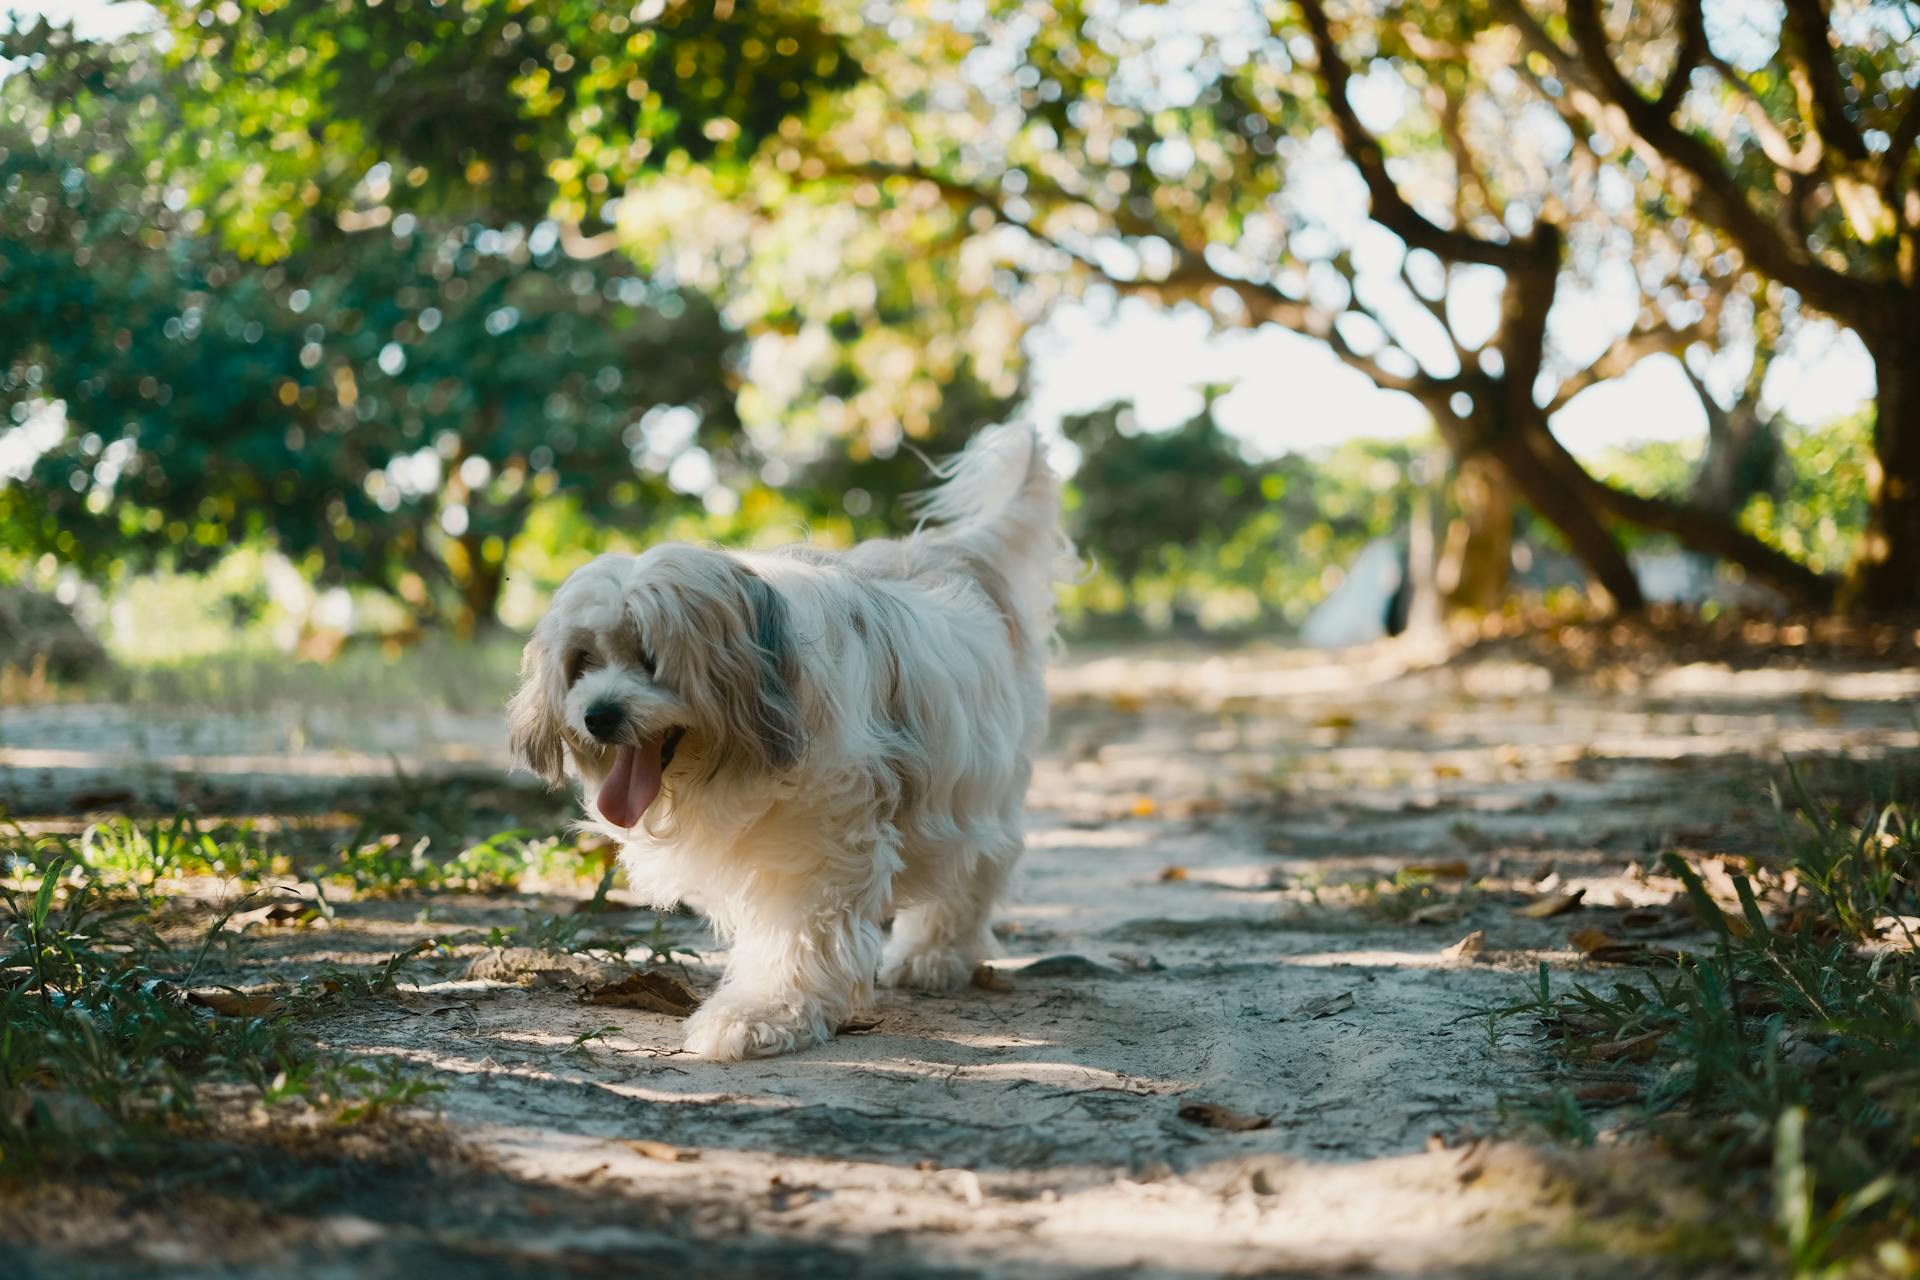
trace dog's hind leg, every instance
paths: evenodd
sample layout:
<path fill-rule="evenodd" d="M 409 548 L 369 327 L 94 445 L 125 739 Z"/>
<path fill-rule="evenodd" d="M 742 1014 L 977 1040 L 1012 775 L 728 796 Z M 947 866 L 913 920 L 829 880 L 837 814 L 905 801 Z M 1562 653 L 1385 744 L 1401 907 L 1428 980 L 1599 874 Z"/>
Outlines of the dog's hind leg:
<path fill-rule="evenodd" d="M 949 854 L 951 870 L 941 878 L 936 893 L 899 911 L 879 977 L 881 985 L 931 991 L 950 991 L 966 985 L 978 964 L 998 951 L 991 929 L 991 912 L 1020 853 L 1022 842 L 1017 832 L 971 854 Z"/>

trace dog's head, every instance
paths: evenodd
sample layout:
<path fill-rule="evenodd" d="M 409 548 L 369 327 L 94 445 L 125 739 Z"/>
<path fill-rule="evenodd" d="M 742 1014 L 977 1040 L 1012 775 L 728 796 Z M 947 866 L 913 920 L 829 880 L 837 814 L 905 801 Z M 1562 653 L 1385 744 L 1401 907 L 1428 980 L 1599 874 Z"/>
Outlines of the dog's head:
<path fill-rule="evenodd" d="M 670 778 L 677 789 L 744 772 L 777 773 L 795 766 L 805 745 L 795 694 L 798 665 L 785 602 L 763 578 L 721 550 L 670 543 L 639 556 L 605 555 L 569 576 L 524 649 L 521 686 L 509 705 L 510 738 L 515 762 L 559 786 L 570 758 L 599 814 L 614 827 L 630 828 L 640 821 Z"/>

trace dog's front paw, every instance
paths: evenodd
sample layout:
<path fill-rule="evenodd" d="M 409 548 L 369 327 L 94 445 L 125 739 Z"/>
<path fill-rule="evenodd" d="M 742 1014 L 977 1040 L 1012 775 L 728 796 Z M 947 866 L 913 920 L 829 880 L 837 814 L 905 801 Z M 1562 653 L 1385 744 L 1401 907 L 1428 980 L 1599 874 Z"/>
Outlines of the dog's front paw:
<path fill-rule="evenodd" d="M 923 947 L 888 956 L 880 972 L 880 985 L 938 993 L 957 990 L 967 985 L 979 959 L 974 953 L 957 948 L 943 947 Z"/>
<path fill-rule="evenodd" d="M 729 1000 L 721 998 L 704 1005 L 687 1019 L 685 1048 L 696 1055 L 716 1061 L 736 1061 L 747 1058 L 776 1056 L 812 1047 L 831 1038 L 832 1031 L 818 1014 L 797 1006 Z"/>

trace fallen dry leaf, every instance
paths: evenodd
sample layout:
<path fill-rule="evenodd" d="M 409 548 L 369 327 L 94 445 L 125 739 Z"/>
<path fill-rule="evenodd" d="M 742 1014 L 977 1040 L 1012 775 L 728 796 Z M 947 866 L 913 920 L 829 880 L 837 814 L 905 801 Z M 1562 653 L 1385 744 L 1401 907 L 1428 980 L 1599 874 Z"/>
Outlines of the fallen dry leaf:
<path fill-rule="evenodd" d="M 1241 1132 L 1264 1129 L 1271 1127 L 1271 1118 L 1237 1111 L 1218 1104 L 1206 1102 L 1195 1102 L 1181 1105 L 1177 1113 L 1180 1118 L 1202 1126 L 1233 1132 Z"/>
<path fill-rule="evenodd" d="M 1650 1056 L 1666 1033 L 1662 1031 L 1653 1031 L 1626 1040 L 1609 1042 L 1593 1046 L 1588 1050 L 1591 1057 L 1598 1060 L 1609 1061 L 1621 1059 L 1642 1060 Z"/>
<path fill-rule="evenodd" d="M 1581 1036 L 1591 1037 L 1606 1034 L 1608 1030 L 1606 1024 L 1596 1018 L 1574 1014 L 1543 1016 L 1540 1020 L 1542 1027 L 1550 1033 L 1560 1037 Z"/>
<path fill-rule="evenodd" d="M 1087 979 L 1109 978 L 1119 976 L 1119 971 L 1075 953 L 1059 953 L 1034 960 L 1019 971 L 1024 976 L 1042 978 Z"/>
<path fill-rule="evenodd" d="M 470 1008 L 469 1002 L 450 998 L 429 996 L 418 992 L 402 992 L 395 997 L 396 1003 L 408 1013 L 417 1016 L 426 1016 L 446 1012 L 462 1011 Z"/>
<path fill-rule="evenodd" d="M 1486 941 L 1484 931 L 1475 930 L 1464 937 L 1457 943 L 1443 950 L 1442 956 L 1448 958 L 1470 958 L 1479 954 L 1484 950 Z"/>
<path fill-rule="evenodd" d="M 1129 811 L 1136 817 L 1145 817 L 1152 816 L 1156 811 L 1157 806 L 1153 798 L 1142 796 L 1133 801 Z"/>
<path fill-rule="evenodd" d="M 1631 1082 L 1601 1082 L 1582 1086 L 1574 1091 L 1575 1100 L 1582 1102 L 1602 1102 L 1625 1101 L 1638 1096 L 1639 1090 L 1638 1086 Z"/>
<path fill-rule="evenodd" d="M 1469 864 L 1463 859 L 1453 859 L 1440 862 L 1410 864 L 1403 868 L 1405 873 L 1443 879 L 1466 879 L 1470 873 Z"/>
<path fill-rule="evenodd" d="M 581 995 L 584 1003 L 603 1006 L 638 1009 L 684 1018 L 699 1006 L 699 997 L 678 981 L 662 973 L 646 971 L 631 974 L 617 981 L 588 989 Z"/>
<path fill-rule="evenodd" d="M 666 1143 L 643 1139 L 626 1140 L 624 1145 L 645 1158 L 665 1162 L 690 1162 L 700 1159 L 700 1152 L 679 1148 Z"/>
<path fill-rule="evenodd" d="M 882 1024 L 882 1018 L 867 1016 L 861 1016 L 848 1019 L 840 1024 L 835 1033 L 841 1035 L 856 1035 L 871 1032 Z"/>
<path fill-rule="evenodd" d="M 1181 866 L 1168 866 L 1159 873 L 1158 879 L 1163 882 L 1173 882 L 1184 881 L 1188 879 L 1188 872 L 1186 868 Z"/>
<path fill-rule="evenodd" d="M 1731 989 L 1731 1004 L 1734 1011 L 1744 1016 L 1769 1016 L 1782 1010 L 1782 1003 L 1765 988 L 1751 982 L 1736 980 Z"/>
<path fill-rule="evenodd" d="M 1432 766 L 1432 772 L 1433 776 L 1440 779 L 1457 779 L 1464 776 L 1462 768 L 1455 765 L 1442 763 Z"/>
<path fill-rule="evenodd" d="M 1344 992 L 1333 996 L 1304 1002 L 1294 1010 L 1296 1016 L 1315 1019 L 1326 1018 L 1353 1008 L 1356 1003 L 1351 992 Z"/>
<path fill-rule="evenodd" d="M 296 900 L 274 902 L 251 910 L 234 913 L 221 926 L 223 931 L 240 932 L 251 926 L 277 924 L 297 927 L 304 923 L 318 923 L 321 917 L 320 909 L 312 902 Z"/>
<path fill-rule="evenodd" d="M 971 985 L 979 989 L 997 992 L 1010 992 L 1014 990 L 1012 982 L 996 967 L 984 963 L 977 966 L 971 976 Z"/>
<path fill-rule="evenodd" d="M 1591 953 L 1602 948 L 1618 944 L 1617 940 L 1603 930 L 1591 927 L 1576 930 L 1569 935 L 1569 941 L 1575 948 L 1584 953 Z"/>
<path fill-rule="evenodd" d="M 189 1003 L 207 1009 L 220 1016 L 237 1017 L 258 1017 L 269 1016 L 282 1010 L 284 1003 L 277 997 L 266 994 L 248 994 L 221 988 L 209 988 L 189 991 L 186 998 Z"/>
<path fill-rule="evenodd" d="M 1587 951 L 1584 958 L 1595 963 L 1623 965 L 1640 965 L 1661 963 L 1677 959 L 1681 953 L 1675 949 L 1637 942 L 1617 942 L 1600 946 Z"/>
<path fill-rule="evenodd" d="M 1352 715 L 1341 713 L 1331 713 L 1317 718 L 1312 723 L 1312 728 L 1331 730 L 1344 733 L 1352 730 L 1357 722 Z"/>
<path fill-rule="evenodd" d="M 468 978 L 581 990 L 618 983 L 625 975 L 625 968 L 585 956 L 533 948 L 490 948 L 474 957 L 465 973 Z"/>
<path fill-rule="evenodd" d="M 1464 916 L 1464 906 L 1455 902 L 1432 903 L 1417 909 L 1408 916 L 1409 923 L 1418 925 L 1455 923 Z"/>
<path fill-rule="evenodd" d="M 1228 804 L 1222 797 L 1209 795 L 1179 802 L 1168 807 L 1169 816 L 1191 819 L 1202 819 L 1227 812 Z"/>
<path fill-rule="evenodd" d="M 1585 894 L 1584 887 L 1565 894 L 1556 894 L 1545 896 L 1515 911 L 1516 915 L 1533 919 L 1544 919 L 1556 917 L 1576 909 L 1580 906 Z"/>

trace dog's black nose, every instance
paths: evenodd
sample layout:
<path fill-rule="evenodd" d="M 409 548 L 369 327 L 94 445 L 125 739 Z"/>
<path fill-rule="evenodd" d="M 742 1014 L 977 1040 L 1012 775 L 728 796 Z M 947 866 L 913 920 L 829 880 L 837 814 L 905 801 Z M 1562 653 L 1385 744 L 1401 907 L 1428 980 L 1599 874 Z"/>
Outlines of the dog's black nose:
<path fill-rule="evenodd" d="M 617 734 L 622 724 L 623 716 L 620 708 L 616 703 L 598 702 L 591 705 L 584 714 L 584 722 L 589 732 L 599 741 L 608 742 Z"/>

